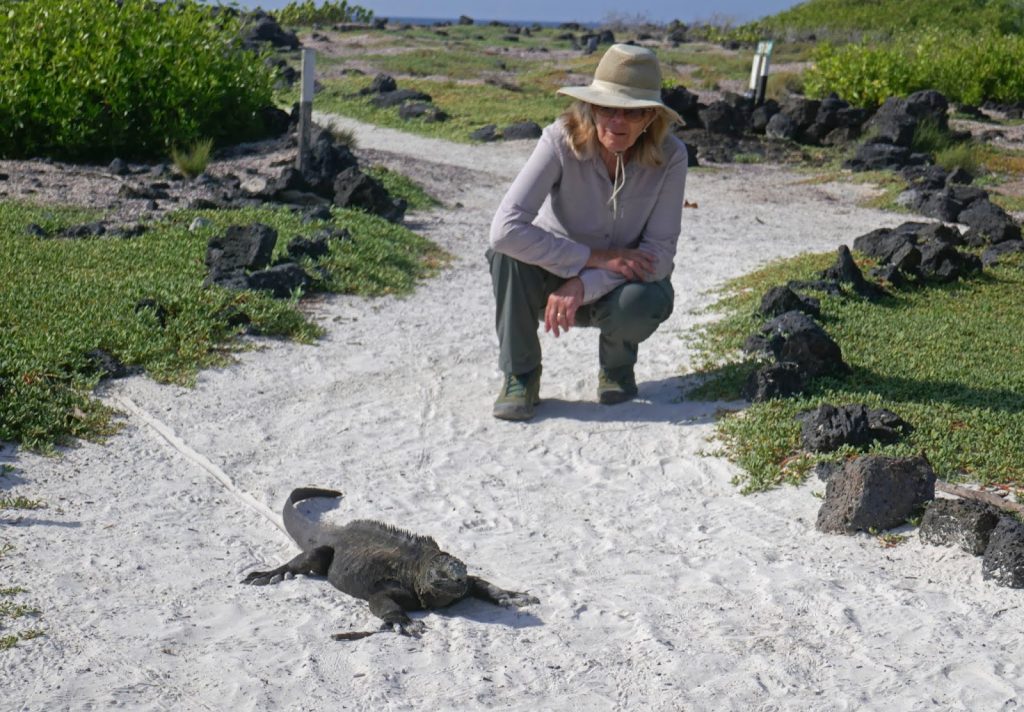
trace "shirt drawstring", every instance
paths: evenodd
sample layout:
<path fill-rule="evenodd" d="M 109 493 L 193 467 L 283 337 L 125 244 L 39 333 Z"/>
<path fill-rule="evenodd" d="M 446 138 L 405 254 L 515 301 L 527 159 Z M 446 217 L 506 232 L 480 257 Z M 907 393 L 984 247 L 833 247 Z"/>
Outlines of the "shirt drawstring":
<path fill-rule="evenodd" d="M 618 195 L 624 187 L 625 183 L 625 174 L 623 162 L 623 154 L 620 152 L 616 152 L 616 165 L 612 193 L 608 203 L 612 206 L 613 216 L 617 216 L 618 212 L 618 203 L 617 199 Z"/>

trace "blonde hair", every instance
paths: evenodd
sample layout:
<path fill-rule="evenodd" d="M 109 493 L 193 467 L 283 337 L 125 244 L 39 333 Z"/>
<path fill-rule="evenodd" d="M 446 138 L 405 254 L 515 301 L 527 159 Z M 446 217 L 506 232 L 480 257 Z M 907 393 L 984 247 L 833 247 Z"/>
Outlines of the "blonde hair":
<path fill-rule="evenodd" d="M 577 99 L 562 114 L 569 138 L 569 146 L 577 158 L 588 157 L 596 153 L 599 145 L 596 125 L 591 104 Z M 672 122 L 660 109 L 655 108 L 655 115 L 645 131 L 640 134 L 633 146 L 633 159 L 641 165 L 653 167 L 662 165 L 665 160 L 663 144 Z"/>

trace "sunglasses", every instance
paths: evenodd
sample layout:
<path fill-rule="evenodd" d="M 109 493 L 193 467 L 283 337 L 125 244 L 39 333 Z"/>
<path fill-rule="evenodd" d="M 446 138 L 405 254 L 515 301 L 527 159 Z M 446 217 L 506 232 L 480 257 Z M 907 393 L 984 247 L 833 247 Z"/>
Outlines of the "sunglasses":
<path fill-rule="evenodd" d="M 606 119 L 614 118 L 620 111 L 624 118 L 629 121 L 639 121 L 649 116 L 653 109 L 649 108 L 632 108 L 628 109 L 608 107 L 597 105 L 592 105 L 593 112 L 601 118 Z"/>

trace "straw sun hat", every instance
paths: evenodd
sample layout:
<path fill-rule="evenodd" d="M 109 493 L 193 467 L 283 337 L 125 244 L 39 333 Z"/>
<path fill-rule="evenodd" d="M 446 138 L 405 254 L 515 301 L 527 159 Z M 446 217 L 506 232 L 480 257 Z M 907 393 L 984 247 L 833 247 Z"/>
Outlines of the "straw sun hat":
<path fill-rule="evenodd" d="M 575 86 L 563 87 L 556 92 L 595 105 L 616 108 L 658 108 L 672 121 L 682 123 L 681 117 L 661 101 L 661 73 L 656 54 L 648 48 L 625 44 L 614 44 L 605 52 L 596 69 L 590 86 Z"/>

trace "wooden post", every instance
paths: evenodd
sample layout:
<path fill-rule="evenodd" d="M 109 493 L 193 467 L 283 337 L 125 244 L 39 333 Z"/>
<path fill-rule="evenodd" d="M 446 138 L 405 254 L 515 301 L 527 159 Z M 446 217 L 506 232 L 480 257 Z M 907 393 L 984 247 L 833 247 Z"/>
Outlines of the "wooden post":
<path fill-rule="evenodd" d="M 315 49 L 302 48 L 302 65 L 301 76 L 302 80 L 299 110 L 298 135 L 298 151 L 296 163 L 297 169 L 302 173 L 307 167 L 309 158 L 310 138 L 312 123 L 312 105 L 314 90 L 315 64 Z"/>

